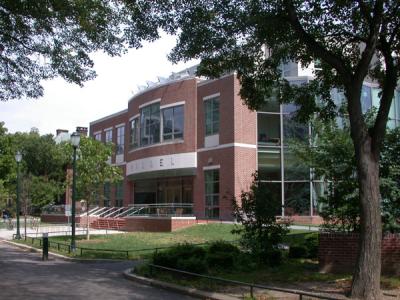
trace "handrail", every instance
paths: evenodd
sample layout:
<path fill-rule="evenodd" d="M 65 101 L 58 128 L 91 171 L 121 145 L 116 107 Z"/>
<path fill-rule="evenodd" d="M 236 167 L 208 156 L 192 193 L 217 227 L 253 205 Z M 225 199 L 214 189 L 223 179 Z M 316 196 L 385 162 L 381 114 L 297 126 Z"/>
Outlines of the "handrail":
<path fill-rule="evenodd" d="M 237 285 L 250 287 L 250 295 L 253 299 L 254 295 L 253 289 L 256 288 L 276 291 L 290 294 L 299 295 L 299 299 L 303 299 L 303 296 L 313 297 L 315 298 L 329 300 L 336 300 L 340 299 L 321 295 L 314 293 L 291 289 L 281 288 L 276 287 L 257 284 L 246 283 L 239 281 L 226 279 L 218 277 L 200 274 L 171 268 L 153 264 L 149 264 L 150 270 L 150 274 L 152 274 L 152 268 L 154 268 L 168 271 L 197 277 L 204 278 L 216 281 L 233 284 Z"/>
<path fill-rule="evenodd" d="M 127 207 L 127 209 L 120 213 L 115 216 L 115 218 L 122 217 L 128 214 L 128 212 L 135 209 L 134 207 L 129 207 L 131 206 Z"/>
<path fill-rule="evenodd" d="M 92 216 L 97 216 L 97 214 L 98 214 L 108 209 L 106 208 L 108 207 L 101 207 L 99 210 L 95 211 L 89 215 Z"/>
<path fill-rule="evenodd" d="M 126 207 L 114 207 L 114 210 L 110 213 L 101 217 L 106 218 L 113 216 L 116 212 L 117 213 L 125 208 Z"/>
<path fill-rule="evenodd" d="M 109 209 L 107 209 L 103 212 L 96 216 L 101 217 L 114 209 L 114 207 L 106 207 Z"/>

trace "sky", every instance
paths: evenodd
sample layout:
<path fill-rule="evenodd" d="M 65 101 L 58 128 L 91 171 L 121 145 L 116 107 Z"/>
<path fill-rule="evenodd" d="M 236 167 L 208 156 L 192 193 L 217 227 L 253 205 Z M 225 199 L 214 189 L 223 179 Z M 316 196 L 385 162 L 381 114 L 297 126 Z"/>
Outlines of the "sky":
<path fill-rule="evenodd" d="M 98 76 L 93 80 L 86 82 L 83 87 L 65 82 L 63 79 L 59 78 L 43 82 L 44 90 L 44 96 L 37 99 L 28 99 L 12 100 L 5 102 L 0 102 L 0 121 L 5 122 L 5 126 L 10 133 L 21 132 L 29 132 L 32 127 L 38 127 L 40 134 L 55 134 L 57 129 L 66 129 L 73 132 L 77 126 L 89 127 L 90 122 L 116 112 L 126 109 L 129 100 L 138 89 L 137 85 L 146 85 L 146 81 L 157 81 L 157 76 L 167 77 L 172 73 L 194 65 L 199 61 L 190 61 L 186 63 L 179 63 L 174 65 L 167 60 L 167 55 L 175 44 L 175 37 L 164 34 L 161 39 L 151 43 L 145 43 L 141 49 L 130 49 L 127 54 L 117 57 L 110 57 L 102 53 L 94 53 L 92 57 L 95 63 L 94 68 Z"/>

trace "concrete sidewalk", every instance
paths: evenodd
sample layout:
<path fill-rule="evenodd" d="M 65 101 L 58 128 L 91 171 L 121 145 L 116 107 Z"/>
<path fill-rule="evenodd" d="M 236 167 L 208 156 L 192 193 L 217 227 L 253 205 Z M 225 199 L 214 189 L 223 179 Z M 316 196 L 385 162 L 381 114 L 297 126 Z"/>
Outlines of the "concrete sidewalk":
<path fill-rule="evenodd" d="M 71 235 L 71 226 L 65 225 L 44 225 L 46 226 L 41 226 L 37 228 L 31 229 L 33 228 L 27 228 L 27 236 L 32 237 L 42 237 L 44 233 L 48 233 L 49 236 L 58 236 Z M 16 227 L 12 230 L 6 229 L 0 229 L 0 239 L 12 240 L 13 234 L 16 234 Z M 90 234 L 102 235 L 124 233 L 123 231 L 109 230 L 90 229 Z M 76 230 L 76 235 L 86 235 L 86 229 L 78 227 Z M 20 230 L 21 235 L 24 235 L 24 227 L 21 225 Z"/>

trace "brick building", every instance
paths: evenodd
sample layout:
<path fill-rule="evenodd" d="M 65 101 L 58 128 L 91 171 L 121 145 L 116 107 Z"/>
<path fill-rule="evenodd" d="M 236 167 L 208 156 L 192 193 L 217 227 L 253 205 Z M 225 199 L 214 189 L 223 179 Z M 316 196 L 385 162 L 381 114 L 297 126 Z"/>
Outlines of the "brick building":
<path fill-rule="evenodd" d="M 292 138 L 308 139 L 311 132 L 309 126 L 297 123 L 293 118 L 297 108 L 291 104 L 280 104 L 271 98 L 260 111 L 251 111 L 243 104 L 239 94 L 240 84 L 233 73 L 214 80 L 205 80 L 195 76 L 192 68 L 179 73 L 173 74 L 168 80 L 149 86 L 132 97 L 128 102 L 127 109 L 110 115 L 90 123 L 90 136 L 104 142 L 113 142 L 116 146 L 116 151 L 110 162 L 123 168 L 124 180 L 120 184 L 104 186 L 103 197 L 99 198 L 99 206 L 128 207 L 153 206 L 153 212 L 170 209 L 176 214 L 186 211 L 200 219 L 213 219 L 230 220 L 232 211 L 231 201 L 250 186 L 253 172 L 258 170 L 260 178 L 269 188 L 271 192 L 266 201 L 279 201 L 284 207 L 277 215 L 290 216 L 300 222 L 311 223 L 320 221 L 318 214 L 318 197 L 324 192 L 324 183 L 312 177 L 312 172 L 297 162 L 288 148 L 288 141 Z M 289 63 L 283 67 L 283 75 L 293 84 L 300 84 L 312 80 L 312 68 L 302 69 L 297 63 Z M 377 101 L 378 89 L 371 83 L 366 83 L 363 92 L 363 109 L 367 110 Z M 397 92 L 390 118 L 389 126 L 400 125 L 400 93 Z M 333 90 L 333 99 L 342 102 L 343 94 Z"/>

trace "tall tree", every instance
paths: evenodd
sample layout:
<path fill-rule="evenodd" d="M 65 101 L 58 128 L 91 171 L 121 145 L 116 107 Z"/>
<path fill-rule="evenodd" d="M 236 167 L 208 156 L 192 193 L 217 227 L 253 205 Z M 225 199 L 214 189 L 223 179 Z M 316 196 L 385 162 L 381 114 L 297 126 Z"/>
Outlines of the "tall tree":
<path fill-rule="evenodd" d="M 330 90 L 335 87 L 344 91 L 350 122 L 351 135 L 354 146 L 358 174 L 361 227 L 359 253 L 352 286 L 352 297 L 366 299 L 378 299 L 380 295 L 381 247 L 382 228 L 381 224 L 379 178 L 379 157 L 391 103 L 399 76 L 400 38 L 400 3 L 393 0 L 373 0 L 369 1 L 331 0 L 322 1 L 312 0 L 273 0 L 254 1 L 232 0 L 193 0 L 159 1 L 153 5 L 153 18 L 148 18 L 148 22 L 157 22 L 166 30 L 180 37 L 170 57 L 174 61 L 201 58 L 199 71 L 201 75 L 218 76 L 228 71 L 236 71 L 241 84 L 240 94 L 251 109 L 256 109 L 273 91 L 277 91 L 282 101 L 293 101 L 301 105 L 299 116 L 304 118 L 317 111 L 323 118 L 336 114 L 336 106 L 330 95 Z M 320 63 L 313 82 L 302 86 L 291 86 L 282 77 L 280 65 L 288 61 L 295 61 L 307 66 L 316 60 Z M 380 97 L 380 104 L 375 122 L 370 128 L 363 117 L 360 98 L 364 79 L 375 80 L 382 90 Z M 316 101 L 317 94 L 320 101 Z"/>
<path fill-rule="evenodd" d="M 80 142 L 77 163 L 77 188 L 78 194 L 86 200 L 87 204 L 87 213 L 89 213 L 89 206 L 90 204 L 94 203 L 95 199 L 99 192 L 105 184 L 109 183 L 109 184 L 117 182 L 123 179 L 121 175 L 121 167 L 109 164 L 109 159 L 113 152 L 113 148 L 112 144 L 104 144 L 96 140 L 82 136 Z M 66 144 L 66 151 L 72 158 L 72 147 L 70 144 Z M 89 214 L 87 216 L 87 237 L 89 240 Z"/>
<path fill-rule="evenodd" d="M 94 78 L 93 62 L 89 55 L 92 52 L 102 50 L 106 53 L 113 56 L 122 53 L 126 47 L 140 47 L 138 37 L 150 40 L 158 37 L 157 26 L 153 24 L 141 22 L 153 3 L 147 1 L 69 0 L 38 0 L 34 1 L 14 0 L 1 0 L 0 5 L 0 22 L 1 26 L 0 35 L 0 100 L 5 101 L 25 97 L 37 98 L 43 95 L 43 88 L 40 81 L 59 76 L 69 82 L 81 85 L 86 81 Z"/>

